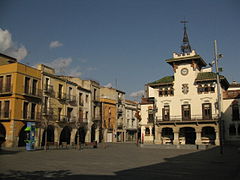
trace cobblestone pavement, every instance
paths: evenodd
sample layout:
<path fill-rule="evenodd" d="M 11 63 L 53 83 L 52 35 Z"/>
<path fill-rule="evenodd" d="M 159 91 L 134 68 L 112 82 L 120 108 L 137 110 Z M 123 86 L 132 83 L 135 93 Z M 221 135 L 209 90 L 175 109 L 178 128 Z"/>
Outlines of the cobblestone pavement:
<path fill-rule="evenodd" d="M 4 149 L 0 151 L 0 179 L 51 179 L 125 179 L 123 180 L 136 178 L 147 179 L 201 179 L 223 179 L 240 180 L 240 153 L 237 149 L 237 147 L 225 147 L 224 151 L 224 155 L 219 155 L 219 148 L 213 148 L 209 150 L 202 151 L 198 150 L 168 149 L 157 149 L 141 148 L 129 143 L 120 144 L 114 143 L 116 144 L 108 144 L 105 149 L 103 145 L 96 149 L 88 148 L 80 151 L 75 149 L 59 150 L 50 149 L 46 152 L 43 150 L 39 150 L 30 152 L 14 150 L 8 150 Z"/>

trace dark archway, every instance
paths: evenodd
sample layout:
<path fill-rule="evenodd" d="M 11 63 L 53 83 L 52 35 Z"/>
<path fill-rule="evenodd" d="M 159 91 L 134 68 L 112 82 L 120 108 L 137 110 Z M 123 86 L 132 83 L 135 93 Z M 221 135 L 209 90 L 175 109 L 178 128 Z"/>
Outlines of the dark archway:
<path fill-rule="evenodd" d="M 62 144 L 62 142 L 67 142 L 65 143 L 70 144 L 71 132 L 71 131 L 70 127 L 66 126 L 65 126 L 62 131 L 60 135 L 60 144 Z"/>
<path fill-rule="evenodd" d="M 209 127 L 204 127 L 202 128 L 201 137 L 205 137 L 209 139 L 209 143 L 211 144 L 215 144 L 216 135 L 214 127 L 211 127 L 207 126 Z"/>
<path fill-rule="evenodd" d="M 81 143 L 85 143 L 85 141 L 86 131 L 84 127 L 81 127 L 81 129 L 80 127 L 76 133 L 75 138 L 75 144 L 77 144 L 77 137 L 79 134 L 79 142 Z"/>
<path fill-rule="evenodd" d="M 180 137 L 185 137 L 185 144 L 195 144 L 196 136 L 195 129 L 191 127 L 183 127 L 185 128 L 180 128 Z"/>
<path fill-rule="evenodd" d="M 47 142 L 54 142 L 54 127 L 50 125 L 47 127 Z M 45 141 L 46 131 L 45 129 L 42 136 L 42 141 L 41 146 L 44 146 L 45 145 Z"/>
<path fill-rule="evenodd" d="M 6 140 L 6 131 L 4 126 L 0 123 L 0 146 L 1 148 L 1 144 L 5 142 Z"/>
<path fill-rule="evenodd" d="M 19 134 L 18 147 L 26 146 L 25 140 L 27 139 L 27 132 L 25 130 L 27 126 L 25 124 L 21 129 Z"/>
<path fill-rule="evenodd" d="M 95 134 L 96 128 L 94 124 L 93 124 L 91 128 L 91 142 L 94 142 L 95 140 Z"/>
<path fill-rule="evenodd" d="M 163 128 L 162 131 L 161 136 L 164 138 L 170 138 L 168 139 L 172 142 L 169 143 L 173 143 L 174 136 L 173 129 L 171 128 L 165 127 L 167 128 Z"/>

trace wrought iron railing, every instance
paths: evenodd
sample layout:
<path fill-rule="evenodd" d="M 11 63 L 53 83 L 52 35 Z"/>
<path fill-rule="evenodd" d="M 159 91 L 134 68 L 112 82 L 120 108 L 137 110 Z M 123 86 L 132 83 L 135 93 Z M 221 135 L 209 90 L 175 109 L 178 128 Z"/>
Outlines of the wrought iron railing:
<path fill-rule="evenodd" d="M 157 122 L 172 121 L 199 121 L 214 120 L 218 120 L 218 116 L 216 115 L 207 116 L 199 115 L 193 115 L 189 116 L 187 119 L 187 117 L 179 116 L 170 116 L 167 118 L 162 117 L 164 116 L 157 116 L 156 120 Z"/>

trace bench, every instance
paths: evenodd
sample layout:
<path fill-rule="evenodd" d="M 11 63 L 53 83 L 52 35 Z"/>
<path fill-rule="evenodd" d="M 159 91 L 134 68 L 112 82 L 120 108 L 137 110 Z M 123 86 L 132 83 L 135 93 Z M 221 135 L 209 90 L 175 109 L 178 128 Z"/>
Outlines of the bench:
<path fill-rule="evenodd" d="M 97 141 L 93 141 L 95 142 L 86 142 L 84 143 L 84 147 L 90 147 L 97 148 Z"/>

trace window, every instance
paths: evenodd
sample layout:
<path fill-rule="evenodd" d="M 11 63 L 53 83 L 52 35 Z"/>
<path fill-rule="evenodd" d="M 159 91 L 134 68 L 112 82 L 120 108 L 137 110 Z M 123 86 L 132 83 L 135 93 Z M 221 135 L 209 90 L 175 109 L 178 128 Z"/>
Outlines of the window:
<path fill-rule="evenodd" d="M 6 92 L 10 92 L 11 90 L 11 75 L 7 75 L 6 78 Z"/>
<path fill-rule="evenodd" d="M 72 115 L 71 117 L 73 108 L 67 108 L 67 117 L 68 121 L 71 121 Z"/>
<path fill-rule="evenodd" d="M 37 95 L 37 80 L 33 80 L 32 83 L 32 95 Z"/>
<path fill-rule="evenodd" d="M 232 120 L 235 121 L 239 120 L 239 107 L 237 102 L 235 103 L 233 103 L 232 106 Z"/>
<path fill-rule="evenodd" d="M 44 101 L 44 112 L 47 113 L 48 107 L 48 98 L 49 97 L 45 96 Z"/>
<path fill-rule="evenodd" d="M 93 113 L 93 117 L 96 118 L 96 106 L 94 106 Z"/>
<path fill-rule="evenodd" d="M 185 104 L 187 105 L 182 105 L 182 119 L 185 120 L 191 120 L 191 115 L 190 104 Z"/>
<path fill-rule="evenodd" d="M 204 91 L 205 93 L 209 92 L 209 88 L 207 84 L 205 84 L 204 87 Z"/>
<path fill-rule="evenodd" d="M 83 111 L 80 107 L 79 112 L 79 121 L 82 122 L 83 122 Z"/>
<path fill-rule="evenodd" d="M 72 94 L 72 87 L 69 87 L 69 98 Z"/>
<path fill-rule="evenodd" d="M 2 116 L 2 101 L 0 101 L 0 119 Z"/>
<path fill-rule="evenodd" d="M 30 78 L 26 77 L 25 78 L 25 84 L 24 89 L 24 93 L 28 94 L 29 93 L 30 85 Z"/>
<path fill-rule="evenodd" d="M 58 98 L 61 99 L 62 99 L 62 93 L 63 85 L 59 84 L 58 93 Z"/>
<path fill-rule="evenodd" d="M 58 108 L 58 121 L 61 121 L 61 114 L 62 108 Z"/>
<path fill-rule="evenodd" d="M 154 121 L 154 117 L 152 112 L 149 112 L 148 115 L 148 123 L 153 123 Z"/>
<path fill-rule="evenodd" d="M 212 119 L 212 114 L 211 103 L 206 103 L 202 104 L 202 110 L 203 120 L 208 120 Z"/>
<path fill-rule="evenodd" d="M 170 119 L 170 110 L 169 105 L 165 105 L 163 109 L 162 110 L 162 120 L 165 121 L 169 121 Z"/>
<path fill-rule="evenodd" d="M 229 128 L 229 135 L 231 136 L 235 136 L 236 134 L 236 128 L 234 124 L 231 124 Z"/>
<path fill-rule="evenodd" d="M 161 87 L 159 90 L 159 96 L 163 96 L 163 89 Z"/>
<path fill-rule="evenodd" d="M 3 76 L 0 76 L 0 93 L 4 92 L 3 91 Z"/>
<path fill-rule="evenodd" d="M 86 111 L 85 114 L 86 118 L 85 116 L 86 120 L 88 120 L 88 111 Z"/>
<path fill-rule="evenodd" d="M 94 89 L 94 95 L 93 99 L 96 100 L 96 91 L 98 90 Z"/>
<path fill-rule="evenodd" d="M 27 119 L 28 111 L 28 105 L 29 103 L 28 102 L 24 102 L 23 107 L 23 119 Z"/>
<path fill-rule="evenodd" d="M 82 100 L 83 94 L 81 93 L 79 93 L 79 105 L 83 105 L 83 98 Z"/>
<path fill-rule="evenodd" d="M 45 81 L 45 90 L 48 91 L 48 90 L 49 86 L 48 88 L 49 84 L 49 78 L 46 78 Z"/>
<path fill-rule="evenodd" d="M 89 96 L 87 94 L 86 97 L 86 103 L 88 103 Z"/>
<path fill-rule="evenodd" d="M 35 119 L 35 112 L 36 104 L 32 103 L 31 112 L 31 118 L 32 120 Z"/>
<path fill-rule="evenodd" d="M 203 90 L 202 85 L 198 85 L 198 88 L 197 89 L 199 94 L 203 92 Z"/>
<path fill-rule="evenodd" d="M 9 118 L 10 116 L 10 101 L 5 101 L 4 104 L 4 118 Z"/>

